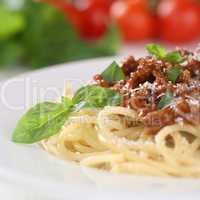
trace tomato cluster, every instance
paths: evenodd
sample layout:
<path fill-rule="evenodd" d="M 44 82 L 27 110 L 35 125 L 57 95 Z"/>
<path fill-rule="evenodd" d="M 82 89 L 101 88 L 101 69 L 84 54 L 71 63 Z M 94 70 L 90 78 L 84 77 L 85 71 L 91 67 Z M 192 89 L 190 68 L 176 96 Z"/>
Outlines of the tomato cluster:
<path fill-rule="evenodd" d="M 89 39 L 96 39 L 102 36 L 106 31 L 110 23 L 115 23 L 119 29 L 125 41 L 130 42 L 143 40 L 151 38 L 159 37 L 167 41 L 176 43 L 189 42 L 199 37 L 200 37 L 200 1 L 196 0 L 78 0 L 74 1 L 58 0 L 45 0 L 61 9 L 77 28 L 82 37 Z"/>

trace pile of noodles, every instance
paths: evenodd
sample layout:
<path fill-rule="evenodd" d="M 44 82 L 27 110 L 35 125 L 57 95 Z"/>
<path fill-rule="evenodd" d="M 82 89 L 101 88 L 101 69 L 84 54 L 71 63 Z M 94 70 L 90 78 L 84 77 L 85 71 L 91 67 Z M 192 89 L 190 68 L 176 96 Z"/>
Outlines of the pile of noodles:
<path fill-rule="evenodd" d="M 125 173 L 130 173 L 142 175 L 161 176 L 194 177 L 200 177 L 200 153 L 199 149 L 200 145 L 200 126 L 193 126 L 182 122 L 162 128 L 157 134 L 152 135 L 146 133 L 146 129 L 142 124 L 134 122 L 138 121 L 136 112 L 132 109 L 121 107 L 106 107 L 103 109 L 84 109 L 80 111 L 72 113 L 69 119 L 58 134 L 42 141 L 42 145 L 45 150 L 60 158 L 77 162 L 82 165 L 114 172 Z"/>

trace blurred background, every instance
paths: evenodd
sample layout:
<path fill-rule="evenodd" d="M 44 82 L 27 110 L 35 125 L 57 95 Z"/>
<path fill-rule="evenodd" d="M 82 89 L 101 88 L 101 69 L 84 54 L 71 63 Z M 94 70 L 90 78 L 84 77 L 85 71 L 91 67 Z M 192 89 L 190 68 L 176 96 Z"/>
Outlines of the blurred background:
<path fill-rule="evenodd" d="M 14 74 L 33 69 L 45 67 L 56 64 L 69 62 L 71 61 L 90 58 L 117 55 L 115 54 L 124 55 L 132 54 L 136 51 L 141 51 L 146 43 L 155 42 L 163 44 L 169 48 L 172 48 L 176 46 L 194 48 L 200 40 L 200 0 L 0 0 L 0 80 Z"/>

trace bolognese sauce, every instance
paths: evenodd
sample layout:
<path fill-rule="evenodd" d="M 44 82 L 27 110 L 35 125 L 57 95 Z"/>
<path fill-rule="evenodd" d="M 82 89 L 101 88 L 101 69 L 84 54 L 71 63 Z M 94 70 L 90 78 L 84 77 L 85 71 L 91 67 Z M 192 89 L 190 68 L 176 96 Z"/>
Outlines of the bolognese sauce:
<path fill-rule="evenodd" d="M 146 57 L 137 59 L 132 56 L 127 59 L 122 65 L 121 68 L 125 75 L 125 80 L 122 80 L 114 82 L 105 81 L 102 76 L 98 74 L 94 76 L 94 80 L 97 85 L 110 88 L 116 91 L 123 96 L 123 101 L 122 106 L 133 109 L 137 112 L 139 119 L 144 125 L 152 130 L 158 130 L 164 126 L 173 124 L 181 121 L 196 125 L 200 123 L 200 61 L 197 57 L 195 52 L 190 52 L 179 48 L 178 52 L 182 59 L 182 63 L 174 64 L 173 62 L 169 62 L 163 59 L 159 59 L 154 56 L 146 56 Z M 159 106 L 163 101 L 164 105 Z M 171 73 L 172 78 L 168 77 Z M 172 79 L 176 76 L 176 80 Z M 178 70 L 178 73 L 174 70 Z"/>

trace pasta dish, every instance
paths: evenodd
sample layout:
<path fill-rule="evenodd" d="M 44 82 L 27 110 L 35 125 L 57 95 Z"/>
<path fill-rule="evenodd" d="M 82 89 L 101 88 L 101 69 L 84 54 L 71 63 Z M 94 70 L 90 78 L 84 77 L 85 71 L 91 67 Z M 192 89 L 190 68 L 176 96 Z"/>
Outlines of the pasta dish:
<path fill-rule="evenodd" d="M 62 159 L 75 161 L 81 165 L 110 171 L 120 173 L 130 173 L 140 175 L 186 177 L 192 177 L 196 178 L 200 177 L 200 58 L 199 50 L 192 52 L 182 49 L 177 49 L 168 53 L 162 46 L 154 44 L 150 44 L 145 47 L 150 52 L 148 56 L 140 58 L 130 57 L 120 65 L 114 62 L 110 65 L 100 74 L 94 75 L 92 83 L 82 87 L 73 95 L 68 87 L 65 93 L 58 102 L 45 102 L 37 104 L 26 113 L 19 121 L 14 131 L 12 140 L 17 143 L 21 143 L 30 144 L 39 142 L 46 151 Z"/>

